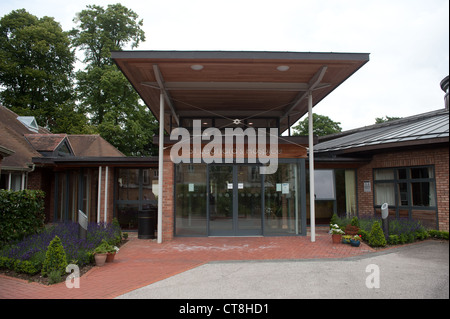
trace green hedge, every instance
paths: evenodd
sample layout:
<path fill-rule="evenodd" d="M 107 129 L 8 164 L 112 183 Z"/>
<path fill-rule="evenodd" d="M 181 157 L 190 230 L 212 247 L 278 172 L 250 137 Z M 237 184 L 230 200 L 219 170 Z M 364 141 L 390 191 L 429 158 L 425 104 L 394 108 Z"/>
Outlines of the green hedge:
<path fill-rule="evenodd" d="M 39 232 L 44 226 L 45 215 L 44 210 L 44 202 L 45 192 L 38 190 L 26 190 L 20 191 L 0 190 L 0 244 L 15 240 L 19 240 L 29 235 Z"/>

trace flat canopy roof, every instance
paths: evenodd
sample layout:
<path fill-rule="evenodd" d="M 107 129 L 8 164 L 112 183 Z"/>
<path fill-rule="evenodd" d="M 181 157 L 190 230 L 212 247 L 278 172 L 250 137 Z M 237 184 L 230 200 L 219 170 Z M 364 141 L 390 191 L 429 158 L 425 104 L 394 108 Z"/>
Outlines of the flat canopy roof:
<path fill-rule="evenodd" d="M 155 116 L 159 120 L 159 101 L 161 89 L 165 97 L 165 113 L 172 116 L 166 116 L 165 128 L 169 133 L 171 119 L 173 127 L 179 126 L 179 117 L 200 118 L 223 118 L 228 119 L 275 118 L 280 120 L 280 132 L 284 131 L 308 112 L 307 97 L 308 91 L 312 91 L 313 107 L 360 68 L 369 61 L 369 53 L 334 53 L 286 52 L 222 51 L 119 51 L 111 53 L 113 60 L 125 75 Z"/>

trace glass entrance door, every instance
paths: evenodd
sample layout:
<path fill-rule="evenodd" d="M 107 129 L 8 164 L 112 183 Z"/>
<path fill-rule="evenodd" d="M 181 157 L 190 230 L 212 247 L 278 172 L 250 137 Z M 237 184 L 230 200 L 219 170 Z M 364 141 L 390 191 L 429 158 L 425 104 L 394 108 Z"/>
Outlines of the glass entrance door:
<path fill-rule="evenodd" d="M 210 165 L 209 170 L 209 235 L 214 236 L 235 236 L 262 235 L 262 183 L 258 166 L 254 165 Z"/>

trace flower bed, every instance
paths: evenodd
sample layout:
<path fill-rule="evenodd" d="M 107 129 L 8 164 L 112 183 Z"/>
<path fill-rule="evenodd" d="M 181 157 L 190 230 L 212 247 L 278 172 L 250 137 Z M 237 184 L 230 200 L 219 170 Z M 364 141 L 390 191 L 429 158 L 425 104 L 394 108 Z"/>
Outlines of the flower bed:
<path fill-rule="evenodd" d="M 87 239 L 79 239 L 77 223 L 68 222 L 64 223 L 60 223 L 46 227 L 42 232 L 25 238 L 21 241 L 17 242 L 11 242 L 4 246 L 0 251 L 0 269 L 5 269 L 19 273 L 24 273 L 28 275 L 40 274 L 48 246 L 55 236 L 59 237 L 64 249 L 68 263 L 76 264 L 80 267 L 90 265 L 93 261 L 93 253 L 95 248 L 104 240 L 113 245 L 118 245 L 121 240 L 121 233 L 120 229 L 116 223 L 110 224 L 101 224 L 92 223 L 88 225 Z"/>
<path fill-rule="evenodd" d="M 419 221 L 403 218 L 396 219 L 392 217 L 389 221 L 389 235 L 385 244 L 390 245 L 397 245 L 409 243 L 419 240 L 423 240 L 429 238 L 441 238 L 448 239 L 448 232 L 442 232 L 431 230 L 427 230 Z M 372 231 L 372 229 L 375 223 L 382 224 L 381 218 L 362 218 L 357 220 L 359 229 L 358 234 L 361 235 L 361 239 L 370 245 L 370 238 Z M 351 223 L 351 219 L 347 218 L 340 218 L 335 214 L 332 219 L 332 222 L 339 228 L 345 229 Z"/>

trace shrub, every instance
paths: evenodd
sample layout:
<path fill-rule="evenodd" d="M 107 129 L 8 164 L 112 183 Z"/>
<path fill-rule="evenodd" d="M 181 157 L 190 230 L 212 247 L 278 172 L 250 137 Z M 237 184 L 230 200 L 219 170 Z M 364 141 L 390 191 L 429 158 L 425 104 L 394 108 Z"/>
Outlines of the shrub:
<path fill-rule="evenodd" d="M 61 282 L 61 278 L 62 274 L 61 274 L 60 270 L 52 270 L 48 275 L 49 280 L 49 284 L 55 284 Z"/>
<path fill-rule="evenodd" d="M 368 242 L 369 241 L 369 237 L 370 233 L 367 231 L 363 229 L 360 229 L 358 232 L 359 235 L 361 235 L 361 239 L 364 241 Z"/>
<path fill-rule="evenodd" d="M 389 235 L 389 237 L 387 243 L 391 245 L 397 245 L 399 242 L 399 236 L 397 235 Z"/>
<path fill-rule="evenodd" d="M 380 223 L 377 221 L 373 223 L 371 231 L 369 235 L 369 245 L 373 247 L 382 247 L 386 246 L 386 240 L 382 229 Z"/>
<path fill-rule="evenodd" d="M 350 225 L 353 226 L 358 227 L 359 229 L 360 225 L 359 220 L 357 216 L 354 216 L 351 220 L 351 221 Z"/>
<path fill-rule="evenodd" d="M 44 208 L 44 202 L 45 192 L 38 190 L 24 190 L 20 191 L 0 190 L 0 244 L 8 242 L 12 240 L 19 240 L 29 235 L 37 233 L 43 229 L 45 217 Z"/>
<path fill-rule="evenodd" d="M 444 239 L 448 240 L 449 238 L 449 232 L 447 231 L 429 230 L 428 233 L 428 235 L 432 238 L 440 239 Z"/>
<path fill-rule="evenodd" d="M 67 264 L 66 254 L 62 245 L 60 238 L 57 235 L 50 243 L 47 250 L 45 259 L 42 268 L 41 274 L 44 276 L 49 275 L 53 271 L 59 271 L 60 275 L 64 273 L 68 263 Z"/>

